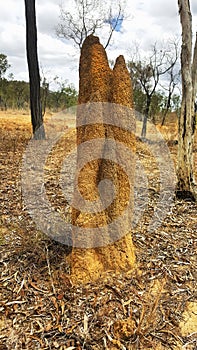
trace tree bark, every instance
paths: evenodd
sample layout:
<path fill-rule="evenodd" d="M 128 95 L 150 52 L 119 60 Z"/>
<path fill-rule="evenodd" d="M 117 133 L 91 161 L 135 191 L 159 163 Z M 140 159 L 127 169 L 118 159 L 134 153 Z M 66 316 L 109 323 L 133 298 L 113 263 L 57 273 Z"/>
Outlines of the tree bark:
<path fill-rule="evenodd" d="M 146 138 L 147 129 L 147 125 L 149 113 L 151 101 L 151 96 L 147 96 L 146 108 L 145 113 L 143 120 L 143 124 L 142 128 L 141 135 L 142 138 Z"/>
<path fill-rule="evenodd" d="M 31 119 L 34 139 L 45 139 L 45 132 L 43 122 L 42 109 L 41 105 L 40 90 L 40 79 L 38 59 L 37 48 L 37 34 L 36 19 L 35 0 L 24 0 L 25 2 L 26 29 L 26 47 L 28 67 L 29 72 L 30 90 L 30 99 Z"/>
<path fill-rule="evenodd" d="M 166 108 L 163 115 L 162 120 L 161 126 L 164 126 L 167 115 L 170 109 L 171 105 L 172 91 L 169 89 L 167 101 L 166 106 Z"/>
<path fill-rule="evenodd" d="M 178 179 L 177 184 L 177 196 L 183 198 L 188 198 L 195 200 L 196 196 L 195 191 L 193 169 L 193 150 L 194 128 L 194 99 L 196 95 L 196 73 L 194 73 L 193 68 L 196 67 L 196 44 L 195 49 L 194 61 L 192 64 L 192 16 L 190 10 L 189 0 L 178 0 L 181 24 L 182 26 L 182 38 L 181 61 L 182 87 L 182 97 L 181 112 L 179 120 L 179 128 L 178 151 L 178 164 L 177 175 Z"/>

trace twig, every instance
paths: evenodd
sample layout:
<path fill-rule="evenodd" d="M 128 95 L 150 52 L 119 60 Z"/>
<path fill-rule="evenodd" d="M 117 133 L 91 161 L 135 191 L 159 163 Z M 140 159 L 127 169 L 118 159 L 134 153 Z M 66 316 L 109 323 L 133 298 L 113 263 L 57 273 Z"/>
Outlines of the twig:
<path fill-rule="evenodd" d="M 47 294 L 50 296 L 53 295 L 46 290 L 43 290 L 35 285 L 32 281 L 29 280 L 28 283 L 36 290 L 42 293 Z"/>
<path fill-rule="evenodd" d="M 52 275 L 50 266 L 49 255 L 48 248 L 46 244 L 45 243 L 46 254 L 46 258 L 48 270 L 49 275 L 52 288 L 54 295 L 56 295 L 56 290 L 54 284 Z"/>
<path fill-rule="evenodd" d="M 19 288 L 17 292 L 17 294 L 19 294 L 23 287 L 26 281 L 24 277 Z"/>
<path fill-rule="evenodd" d="M 11 301 L 6 303 L 5 306 L 8 306 L 16 304 L 22 304 L 27 303 L 27 301 L 23 301 L 15 300 L 16 301 Z"/>

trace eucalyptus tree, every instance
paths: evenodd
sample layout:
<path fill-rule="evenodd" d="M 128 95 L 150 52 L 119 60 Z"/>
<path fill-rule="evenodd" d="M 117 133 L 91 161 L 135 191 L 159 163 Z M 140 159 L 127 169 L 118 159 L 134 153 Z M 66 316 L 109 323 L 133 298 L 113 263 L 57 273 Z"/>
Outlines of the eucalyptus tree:
<path fill-rule="evenodd" d="M 147 124 L 148 119 L 150 116 L 150 110 L 152 99 L 155 94 L 160 81 L 162 76 L 165 76 L 176 64 L 178 57 L 177 51 L 177 47 L 176 43 L 169 44 L 164 48 L 159 48 L 156 42 L 152 47 L 149 56 L 145 57 L 141 57 L 138 50 L 137 56 L 132 58 L 132 60 L 128 62 L 128 66 L 130 70 L 131 78 L 137 81 L 141 87 L 146 97 L 146 104 L 144 114 L 143 124 L 141 133 L 141 137 L 146 138 Z"/>
<path fill-rule="evenodd" d="M 196 121 L 195 112 L 195 105 L 197 93 L 197 32 L 195 39 L 194 47 L 193 49 L 192 34 L 192 16 L 190 8 L 190 0 L 178 0 L 180 19 L 182 30 L 181 66 L 182 84 L 182 94 L 181 111 L 179 121 L 178 157 L 178 164 L 177 175 L 178 179 L 177 186 L 177 196 L 183 198 L 188 198 L 195 200 L 197 199 L 196 188 L 194 179 L 193 162 L 193 147 L 195 128 Z"/>

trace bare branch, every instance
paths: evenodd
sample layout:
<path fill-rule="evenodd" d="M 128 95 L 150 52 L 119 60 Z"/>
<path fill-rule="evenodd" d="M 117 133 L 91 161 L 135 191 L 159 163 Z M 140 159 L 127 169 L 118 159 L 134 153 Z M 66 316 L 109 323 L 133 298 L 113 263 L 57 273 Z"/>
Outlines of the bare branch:
<path fill-rule="evenodd" d="M 119 0 L 117 13 L 115 12 L 117 8 L 117 4 L 114 4 L 104 9 L 101 0 L 75 0 L 75 6 L 73 7 L 73 11 L 69 12 L 64 9 L 63 5 L 60 5 L 60 22 L 56 28 L 56 33 L 58 37 L 63 38 L 74 41 L 75 45 L 81 49 L 83 42 L 88 35 L 93 34 L 99 29 L 109 24 L 110 28 L 109 35 L 106 42 L 105 49 L 110 44 L 114 31 L 116 31 L 119 25 L 123 21 L 124 15 L 124 11 L 122 3 L 125 0 Z"/>
<path fill-rule="evenodd" d="M 142 131 L 142 137 L 146 137 L 146 126 L 147 120 L 150 115 L 151 109 L 151 103 L 159 83 L 161 76 L 163 76 L 167 73 L 169 73 L 171 77 L 174 76 L 173 69 L 176 64 L 178 57 L 178 48 L 177 43 L 173 43 L 173 50 L 169 47 L 169 43 L 164 49 L 159 49 L 157 46 L 157 42 L 152 46 L 152 50 L 148 58 L 143 59 L 145 60 L 140 59 L 138 49 L 138 61 L 134 61 L 130 64 L 130 68 L 132 72 L 132 79 L 134 74 L 134 76 L 141 86 L 146 96 L 146 104 L 145 113 Z M 175 87 L 172 82 L 169 87 L 168 110 L 169 108 L 171 98 Z"/>
<path fill-rule="evenodd" d="M 118 26 L 121 21 L 122 23 L 122 21 L 124 17 L 124 12 L 122 8 L 120 2 L 119 5 L 119 10 L 117 15 L 115 19 L 115 23 L 113 23 L 114 16 L 112 14 L 112 8 L 110 8 L 110 15 L 108 21 L 107 21 L 110 25 L 110 31 L 108 39 L 104 48 L 106 49 L 108 46 L 111 40 L 113 33 L 117 28 L 117 26 Z"/>

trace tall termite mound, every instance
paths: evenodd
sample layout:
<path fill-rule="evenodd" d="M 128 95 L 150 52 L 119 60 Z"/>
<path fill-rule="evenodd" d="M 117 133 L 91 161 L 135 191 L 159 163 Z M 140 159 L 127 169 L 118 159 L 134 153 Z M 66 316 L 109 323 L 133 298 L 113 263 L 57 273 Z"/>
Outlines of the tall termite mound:
<path fill-rule="evenodd" d="M 74 196 L 74 203 L 72 211 L 73 237 L 73 248 L 71 256 L 71 264 L 72 274 L 76 280 L 84 282 L 99 278 L 104 271 L 111 270 L 116 271 L 133 269 L 135 262 L 135 256 L 131 233 L 131 227 L 133 208 L 135 139 L 134 132 L 135 122 L 133 112 L 133 102 L 131 81 L 123 55 L 117 58 L 114 68 L 110 69 L 105 50 L 97 37 L 90 35 L 84 42 L 81 53 L 79 72 L 80 78 L 77 117 L 77 183 Z M 84 199 L 87 205 L 83 203 Z"/>

